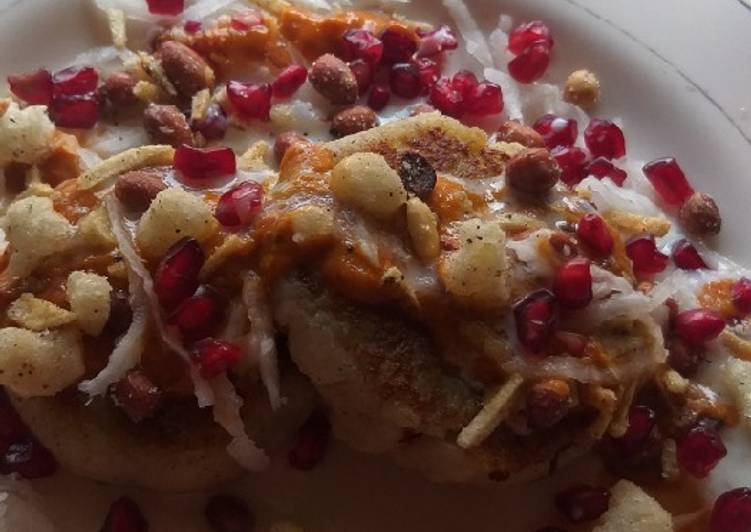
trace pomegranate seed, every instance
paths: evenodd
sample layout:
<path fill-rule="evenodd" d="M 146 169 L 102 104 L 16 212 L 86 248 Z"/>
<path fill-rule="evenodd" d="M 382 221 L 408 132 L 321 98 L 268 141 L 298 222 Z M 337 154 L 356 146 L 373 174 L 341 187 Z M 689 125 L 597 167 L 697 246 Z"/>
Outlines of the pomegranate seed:
<path fill-rule="evenodd" d="M 620 127 L 611 121 L 594 118 L 590 122 L 584 132 L 584 140 L 586 145 L 593 157 L 603 157 L 609 160 L 622 157 L 626 155 L 625 139 L 624 135 Z"/>
<path fill-rule="evenodd" d="M 417 49 L 417 43 L 406 31 L 395 28 L 388 28 L 381 34 L 380 39 L 383 45 L 382 62 L 386 64 L 401 63 L 409 61 Z"/>
<path fill-rule="evenodd" d="M 389 102 L 391 94 L 388 86 L 380 83 L 373 86 L 368 97 L 368 105 L 374 110 L 378 111 L 384 109 Z"/>
<path fill-rule="evenodd" d="M 498 114 L 502 112 L 504 106 L 502 90 L 500 86 L 492 82 L 484 81 L 479 83 L 464 101 L 466 107 L 466 111 L 470 114 L 478 116 L 485 116 Z"/>
<path fill-rule="evenodd" d="M 451 80 L 447 78 L 441 78 L 433 87 L 430 92 L 429 101 L 434 107 L 444 114 L 454 117 L 460 117 L 462 113 L 462 96 L 460 92 L 454 88 Z"/>
<path fill-rule="evenodd" d="M 148 532 L 149 526 L 136 503 L 128 497 L 122 497 L 112 504 L 108 513 L 104 524 L 100 532 Z"/>
<path fill-rule="evenodd" d="M 146 0 L 148 7 L 150 13 L 159 15 L 176 16 L 183 12 L 184 8 L 184 0 Z"/>
<path fill-rule="evenodd" d="M 324 457 L 330 439 L 331 427 L 326 415 L 322 412 L 316 409 L 309 417 L 298 432 L 297 439 L 294 448 L 288 453 L 288 461 L 291 467 L 303 471 L 309 471 L 319 463 Z"/>
<path fill-rule="evenodd" d="M 234 81 L 230 81 L 227 85 L 227 93 L 228 99 L 232 106 L 241 119 L 246 120 L 257 119 L 265 121 L 269 121 L 270 115 L 272 88 L 267 84 L 256 84 Z"/>
<path fill-rule="evenodd" d="M 194 34 L 198 32 L 202 29 L 202 22 L 195 20 L 187 20 L 184 24 L 184 29 L 186 33 L 190 34 Z"/>
<path fill-rule="evenodd" d="M 154 290 L 162 307 L 169 310 L 174 308 L 186 299 L 194 294 L 199 285 L 198 276 L 205 260 L 205 256 L 200 244 L 193 238 L 184 238 L 171 247 L 157 269 L 154 278 Z"/>
<path fill-rule="evenodd" d="M 575 146 L 557 146 L 551 150 L 551 153 L 562 170 L 561 179 L 564 183 L 571 187 L 577 184 L 585 178 L 585 167 L 587 155 L 583 149 Z"/>
<path fill-rule="evenodd" d="M 714 311 L 706 309 L 692 309 L 678 314 L 675 319 L 675 329 L 678 336 L 689 344 L 700 345 L 713 340 L 718 337 L 725 327 L 725 321 L 721 315 Z"/>
<path fill-rule="evenodd" d="M 422 94 L 427 95 L 432 87 L 435 85 L 439 78 L 441 73 L 440 66 L 434 60 L 427 58 L 419 58 L 414 62 L 418 70 L 420 79 L 421 91 Z"/>
<path fill-rule="evenodd" d="M 627 431 L 620 437 L 615 440 L 623 452 L 627 455 L 633 455 L 641 451 L 656 425 L 656 415 L 653 409 L 646 406 L 636 405 L 631 407 L 629 414 Z"/>
<path fill-rule="evenodd" d="M 124 378 L 114 385 L 113 392 L 116 404 L 121 408 L 133 422 L 137 423 L 154 415 L 158 407 L 161 400 L 161 392 L 157 386 L 142 372 L 137 370 L 132 370 Z"/>
<path fill-rule="evenodd" d="M 369 31 L 362 29 L 355 29 L 347 31 L 343 36 L 339 45 L 340 54 L 345 61 L 351 61 L 357 59 L 361 59 L 371 65 L 375 65 L 379 64 L 383 55 L 384 47 L 384 43 Z"/>
<path fill-rule="evenodd" d="M 286 99 L 292 96 L 306 81 L 308 73 L 306 68 L 300 65 L 290 65 L 281 72 L 272 84 L 272 93 L 275 98 Z"/>
<path fill-rule="evenodd" d="M 726 492 L 719 496 L 715 503 L 710 517 L 709 532 L 751 532 L 751 488 L 745 487 L 741 487 Z"/>
<path fill-rule="evenodd" d="M 569 355 L 577 357 L 582 356 L 585 352 L 587 341 L 585 337 L 579 334 L 563 331 L 555 331 L 553 339 L 555 352 L 566 353 Z"/>
<path fill-rule="evenodd" d="M 581 242 L 582 242 L 598 255 L 602 256 L 606 256 L 612 253 L 614 242 L 612 237 L 605 222 L 601 217 L 594 213 L 589 213 L 580 220 L 577 226 L 577 235 Z"/>
<path fill-rule="evenodd" d="M 94 127 L 99 119 L 99 102 L 97 96 L 93 93 L 82 95 L 63 95 L 54 97 L 50 107 L 50 112 L 52 119 L 57 126 L 63 128 L 90 129 Z"/>
<path fill-rule="evenodd" d="M 740 278 L 733 286 L 731 290 L 731 294 L 733 305 L 735 306 L 736 310 L 745 315 L 751 314 L 751 280 L 747 278 Z"/>
<path fill-rule="evenodd" d="M 207 180 L 230 176 L 236 174 L 236 159 L 233 150 L 228 147 L 216 147 L 201 149 L 184 145 L 177 148 L 174 159 L 174 166 L 184 177 L 194 180 Z"/>
<path fill-rule="evenodd" d="M 454 89 L 459 92 L 462 98 L 467 98 L 472 94 L 479 84 L 478 80 L 474 73 L 466 70 L 461 70 L 455 74 L 451 79 L 451 84 Z"/>
<path fill-rule="evenodd" d="M 207 140 L 220 140 L 225 137 L 229 126 L 229 121 L 226 114 L 221 106 L 216 104 L 211 104 L 206 110 L 205 114 L 202 118 L 191 121 L 191 128 L 202 135 Z"/>
<path fill-rule="evenodd" d="M 653 235 L 648 235 L 634 238 L 626 244 L 626 253 L 631 260 L 634 272 L 638 275 L 652 275 L 663 271 L 667 266 L 669 258 L 658 250 Z"/>
<path fill-rule="evenodd" d="M 544 43 L 534 43 L 527 48 L 508 63 L 508 69 L 509 73 L 517 82 L 526 84 L 531 83 L 541 78 L 549 66 L 550 58 L 550 49 L 548 45 Z"/>
<path fill-rule="evenodd" d="M 53 83 L 53 98 L 62 95 L 82 95 L 95 92 L 97 88 L 99 77 L 97 71 L 91 67 L 70 67 L 55 73 L 52 79 Z"/>
<path fill-rule="evenodd" d="M 433 31 L 420 34 L 420 41 L 417 53 L 418 57 L 431 57 L 444 51 L 453 50 L 458 48 L 458 40 L 453 31 L 449 26 L 444 25 Z"/>
<path fill-rule="evenodd" d="M 672 249 L 672 258 L 677 267 L 683 270 L 688 270 L 707 269 L 708 267 L 694 246 L 687 239 L 681 239 L 675 243 Z"/>
<path fill-rule="evenodd" d="M 553 287 L 553 291 L 561 306 L 573 309 L 577 309 L 585 307 L 592 299 L 592 280 L 589 260 L 584 258 L 576 258 L 570 260 L 559 269 L 555 277 Z"/>
<path fill-rule="evenodd" d="M 249 30 L 254 27 L 263 25 L 264 20 L 262 15 L 257 11 L 252 9 L 248 9 L 239 13 L 235 13 L 231 16 L 230 27 L 235 30 L 242 32 Z"/>
<path fill-rule="evenodd" d="M 420 72 L 417 66 L 412 63 L 396 63 L 391 67 L 390 76 L 390 87 L 392 92 L 398 96 L 407 99 L 413 99 L 420 95 L 422 89 Z"/>
<path fill-rule="evenodd" d="M 647 163 L 643 168 L 643 172 L 654 187 L 656 191 L 663 201 L 668 204 L 674 206 L 680 206 L 690 197 L 695 193 L 694 189 L 688 182 L 682 170 L 674 158 L 662 158 Z"/>
<path fill-rule="evenodd" d="M 558 146 L 572 146 L 575 142 L 578 135 L 578 125 L 575 119 L 568 119 L 552 114 L 546 114 L 535 122 L 532 128 L 542 135 L 546 145 L 550 150 Z"/>
<path fill-rule="evenodd" d="M 597 157 L 584 167 L 584 176 L 593 176 L 600 180 L 606 177 L 610 178 L 613 183 L 620 187 L 622 186 L 628 174 L 623 170 L 615 166 L 607 159 L 603 157 Z"/>
<path fill-rule="evenodd" d="M 25 437 L 15 440 L 7 447 L 0 463 L 0 473 L 7 474 L 17 473 L 24 478 L 29 479 L 45 478 L 54 474 L 57 470 L 57 463 L 51 453 L 36 440 L 31 434 L 27 434 Z"/>
<path fill-rule="evenodd" d="M 15 96 L 29 104 L 34 105 L 49 105 L 52 99 L 53 86 L 52 81 L 52 76 L 48 70 L 40 69 L 29 73 L 9 76 L 8 81 L 11 91 Z"/>
<path fill-rule="evenodd" d="M 610 500 L 610 493 L 607 489 L 600 487 L 585 485 L 578 485 L 557 493 L 555 499 L 555 504 L 559 511 L 573 523 L 579 523 L 596 519 L 606 512 L 608 508 Z"/>
<path fill-rule="evenodd" d="M 551 49 L 554 43 L 549 30 L 545 23 L 539 20 L 535 20 L 521 24 L 513 29 L 509 35 L 508 46 L 509 51 L 515 54 L 523 53 L 530 45 L 541 42 L 546 44 Z"/>
<path fill-rule="evenodd" d="M 205 509 L 205 516 L 213 531 L 218 532 L 248 532 L 254 529 L 255 518 L 243 501 L 228 495 L 221 494 L 212 496 Z"/>
<path fill-rule="evenodd" d="M 218 294 L 209 288 L 201 287 L 195 295 L 183 301 L 169 317 L 168 324 L 178 329 L 183 337 L 188 341 L 196 341 L 210 336 L 224 318 L 224 304 Z"/>
<path fill-rule="evenodd" d="M 224 341 L 212 339 L 205 339 L 196 344 L 192 355 L 198 366 L 201 374 L 204 378 L 209 379 L 213 378 L 228 370 L 239 362 L 242 357 L 242 351 L 240 347 L 235 344 Z"/>
<path fill-rule="evenodd" d="M 698 424 L 677 441 L 677 461 L 688 473 L 697 478 L 706 478 L 719 462 L 728 453 L 718 432 L 713 428 L 704 424 Z"/>
<path fill-rule="evenodd" d="M 514 314 L 517 334 L 520 342 L 525 348 L 534 353 L 539 353 L 547 346 L 557 324 L 558 314 L 558 305 L 554 294 L 546 289 L 540 289 L 530 294 L 514 305 Z"/>
<path fill-rule="evenodd" d="M 215 212 L 216 217 L 223 226 L 233 228 L 250 225 L 260 211 L 263 203 L 263 187 L 258 183 L 254 181 L 246 181 L 234 187 L 222 195 L 217 205 Z"/>
<path fill-rule="evenodd" d="M 357 81 L 359 95 L 366 93 L 371 84 L 373 76 L 373 66 L 362 59 L 358 59 L 348 64 Z"/>
<path fill-rule="evenodd" d="M 690 377 L 694 375 L 698 369 L 702 354 L 702 350 L 700 346 L 690 345 L 678 338 L 671 338 L 668 343 L 668 356 L 667 361 L 670 367 L 674 369 L 680 374 L 685 377 Z"/>

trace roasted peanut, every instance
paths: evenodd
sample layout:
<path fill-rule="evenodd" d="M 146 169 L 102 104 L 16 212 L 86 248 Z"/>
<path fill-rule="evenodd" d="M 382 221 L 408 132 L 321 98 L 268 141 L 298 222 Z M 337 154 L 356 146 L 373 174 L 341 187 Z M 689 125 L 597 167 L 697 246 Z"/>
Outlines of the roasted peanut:
<path fill-rule="evenodd" d="M 561 171 L 555 160 L 547 149 L 539 148 L 529 148 L 520 152 L 509 160 L 506 167 L 506 179 L 509 186 L 515 190 L 532 195 L 541 195 L 546 193 L 553 187 L 560 177 Z"/>
<path fill-rule="evenodd" d="M 125 208 L 137 212 L 142 212 L 146 210 L 158 193 L 167 188 L 161 177 L 156 172 L 147 170 L 136 170 L 124 174 L 119 177 L 115 185 L 115 194 Z"/>
<path fill-rule="evenodd" d="M 186 118 L 175 105 L 163 105 L 151 104 L 144 110 L 144 127 L 152 142 L 156 144 L 167 144 L 174 147 L 178 147 L 184 144 L 193 145 L 194 141 L 192 132 Z"/>
<path fill-rule="evenodd" d="M 275 158 L 278 163 L 280 163 L 288 149 L 294 144 L 301 143 L 307 143 L 310 141 L 303 135 L 294 131 L 289 131 L 280 134 L 276 137 L 273 149 Z"/>
<path fill-rule="evenodd" d="M 142 372 L 138 370 L 132 370 L 121 380 L 113 386 L 113 396 L 117 404 L 135 424 L 143 420 L 152 416 L 156 411 L 159 405 L 161 398 L 161 392 L 157 386 Z"/>
<path fill-rule="evenodd" d="M 309 74 L 309 81 L 317 91 L 333 104 L 352 104 L 357 100 L 359 92 L 356 76 L 345 62 L 331 54 L 325 54 L 317 59 L 313 64 Z"/>
<path fill-rule="evenodd" d="M 378 119 L 374 111 L 368 107 L 359 105 L 342 110 L 333 117 L 331 132 L 337 137 L 341 137 L 353 134 L 373 128 L 378 124 Z"/>
<path fill-rule="evenodd" d="M 185 97 L 191 97 L 200 90 L 213 87 L 215 83 L 215 74 L 213 70 L 202 56 L 184 44 L 174 41 L 165 41 L 160 48 L 162 66 L 166 75 L 181 95 Z"/>
<path fill-rule="evenodd" d="M 703 193 L 696 192 L 684 203 L 679 212 L 679 219 L 686 230 L 697 235 L 715 235 L 720 232 L 722 223 L 719 208 L 711 196 Z"/>
<path fill-rule="evenodd" d="M 497 140 L 510 143 L 514 142 L 530 148 L 545 148 L 545 143 L 542 135 L 530 127 L 522 124 L 514 119 L 503 123 L 498 130 Z"/>
<path fill-rule="evenodd" d="M 564 100 L 568 102 L 584 108 L 589 108 L 595 105 L 599 101 L 600 95 L 600 84 L 598 79 L 592 72 L 583 69 L 572 72 L 567 79 L 564 88 Z"/>
<path fill-rule="evenodd" d="M 558 423 L 566 416 L 572 405 L 571 387 L 566 381 L 555 379 L 549 379 L 533 384 L 527 395 L 527 404 L 528 420 L 531 427 L 536 428 L 548 428 Z"/>
<path fill-rule="evenodd" d="M 99 89 L 99 96 L 102 101 L 113 108 L 124 107 L 131 106 L 139 101 L 133 90 L 138 82 L 129 72 L 119 71 L 111 74 L 105 79 L 102 85 Z"/>

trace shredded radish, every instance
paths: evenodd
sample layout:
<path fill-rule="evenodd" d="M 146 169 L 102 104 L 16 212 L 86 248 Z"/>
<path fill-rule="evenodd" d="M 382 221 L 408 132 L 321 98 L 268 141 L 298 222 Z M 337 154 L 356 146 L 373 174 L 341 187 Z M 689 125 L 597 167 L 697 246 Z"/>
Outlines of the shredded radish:
<path fill-rule="evenodd" d="M 247 308 L 248 318 L 251 324 L 251 328 L 247 338 L 248 354 L 259 364 L 262 380 L 266 388 L 270 403 L 274 410 L 278 409 L 282 404 L 280 388 L 276 346 L 274 338 L 273 315 L 260 278 L 256 273 L 250 272 L 246 277 L 243 289 L 243 300 Z"/>
<path fill-rule="evenodd" d="M 467 51 L 480 62 L 483 67 L 492 69 L 494 65 L 490 49 L 483 33 L 472 16 L 469 10 L 462 0 L 443 0 L 443 4 L 454 21 L 461 34 L 465 42 Z"/>
<path fill-rule="evenodd" d="M 600 211 L 606 212 L 610 210 L 617 210 L 649 216 L 665 216 L 650 199 L 632 190 L 619 187 L 613 183 L 608 179 L 599 180 L 594 177 L 588 177 L 581 182 L 576 188 L 576 192 L 588 192 L 591 196 L 591 200 Z"/>
<path fill-rule="evenodd" d="M 228 453 L 244 468 L 251 471 L 262 471 L 270 465 L 270 461 L 266 454 L 249 438 L 245 430 L 245 425 L 239 411 L 244 401 L 238 396 L 233 385 L 224 373 L 212 380 L 211 387 L 216 400 L 213 411 L 215 421 L 225 429 L 232 438 L 227 448 Z"/>
<path fill-rule="evenodd" d="M 145 130 L 141 125 L 135 126 L 121 126 L 109 126 L 101 131 L 91 143 L 86 147 L 97 155 L 103 158 L 107 158 L 129 149 L 150 144 L 150 140 Z"/>
<path fill-rule="evenodd" d="M 0 530 L 18 532 L 54 532 L 55 528 L 49 517 L 43 512 L 42 505 L 32 486 L 29 482 L 13 476 L 3 476 L 0 482 Z"/>

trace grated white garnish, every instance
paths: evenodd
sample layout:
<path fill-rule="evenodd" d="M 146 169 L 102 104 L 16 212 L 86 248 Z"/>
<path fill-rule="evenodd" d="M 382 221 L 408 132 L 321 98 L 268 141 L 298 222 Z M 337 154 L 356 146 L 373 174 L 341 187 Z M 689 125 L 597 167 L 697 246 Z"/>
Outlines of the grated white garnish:
<path fill-rule="evenodd" d="M 13 475 L 0 478 L 0 530 L 10 532 L 54 532 L 55 528 L 49 517 L 44 513 L 31 484 Z"/>
<path fill-rule="evenodd" d="M 490 49 L 483 33 L 474 19 L 466 5 L 460 0 L 443 0 L 443 4 L 454 21 L 465 43 L 467 51 L 481 63 L 484 68 L 493 68 L 494 65 Z"/>

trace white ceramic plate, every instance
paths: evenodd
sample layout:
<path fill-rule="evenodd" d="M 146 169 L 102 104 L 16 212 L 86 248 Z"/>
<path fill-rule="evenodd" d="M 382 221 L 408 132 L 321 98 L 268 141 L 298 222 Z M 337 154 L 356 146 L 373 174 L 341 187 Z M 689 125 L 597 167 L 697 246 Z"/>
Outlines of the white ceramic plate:
<path fill-rule="evenodd" d="M 751 265 L 751 246 L 748 238 L 751 154 L 751 71 L 747 66 L 751 55 L 751 8 L 741 0 L 630 0 L 626 2 L 594 0 L 466 0 L 476 17 L 490 31 L 503 11 L 516 19 L 543 18 L 554 29 L 557 54 L 546 80 L 559 84 L 572 69 L 585 66 L 596 72 L 603 83 L 604 99 L 596 115 L 621 117 L 631 154 L 641 159 L 675 155 L 694 183 L 718 199 L 725 224 L 718 248 L 743 264 Z M 383 531 L 530 530 L 555 520 L 551 494 L 573 475 L 593 478 L 597 472 L 587 463 L 574 464 L 551 479 L 522 487 L 500 487 L 490 490 L 434 486 L 381 460 L 338 449 L 313 473 L 271 471 L 230 488 L 252 501 L 264 528 L 269 518 L 289 517 L 305 524 L 305 530 Z M 104 41 L 106 34 L 97 24 L 87 0 L 0 0 L 0 75 L 37 66 L 61 67 L 78 53 Z M 59 531 L 97 530 L 111 500 L 123 491 L 67 477 L 37 483 Z M 158 496 L 135 492 L 131 494 L 145 507 L 154 531 L 205 531 L 202 495 Z M 749 483 L 742 470 L 734 467 L 731 454 L 713 474 L 712 490 L 716 492 Z M 404 10 L 429 20 L 442 15 L 439 1 L 414 0 Z"/>

